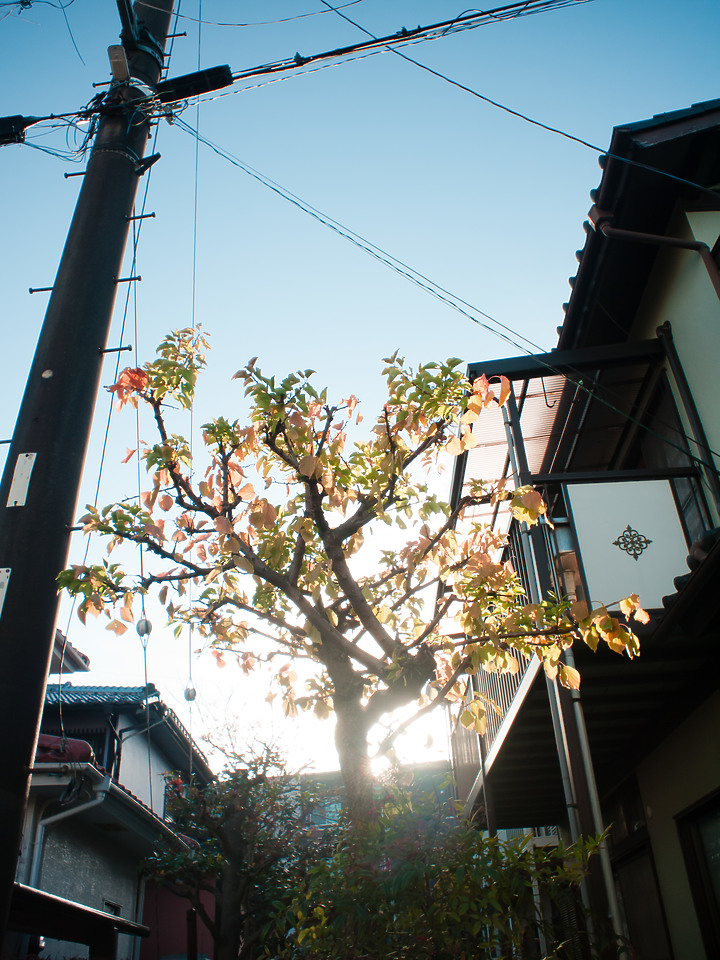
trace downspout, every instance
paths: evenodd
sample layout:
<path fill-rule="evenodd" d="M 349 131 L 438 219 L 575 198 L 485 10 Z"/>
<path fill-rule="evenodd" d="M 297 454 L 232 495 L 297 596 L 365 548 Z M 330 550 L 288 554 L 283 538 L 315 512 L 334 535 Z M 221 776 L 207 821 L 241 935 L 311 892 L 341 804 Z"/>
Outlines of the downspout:
<path fill-rule="evenodd" d="M 558 755 L 571 831 L 574 821 L 579 827 L 577 815 L 577 803 L 570 766 L 569 749 L 565 735 L 556 680 L 552 681 L 546 677 L 553 725 L 558 747 Z M 521 484 L 532 483 L 532 477 L 527 460 L 514 394 L 512 388 L 507 403 L 503 410 L 515 482 Z M 584 773 L 590 802 L 594 829 L 599 833 L 603 832 L 602 817 L 582 709 L 578 697 L 573 697 L 573 708 L 577 726 Z M 617 896 L 608 853 L 605 846 L 603 860 L 603 844 L 600 848 L 601 862 L 604 884 L 613 931 L 621 945 L 624 937 Z M 526 541 L 536 579 L 534 583 L 530 583 L 533 603 L 540 600 L 540 585 L 534 551 L 528 536 Z M 587 904 L 587 884 L 582 884 L 582 899 Z M 568 665 L 573 665 L 572 650 L 567 650 Z"/>
<path fill-rule="evenodd" d="M 586 783 L 591 809 L 594 828 L 598 835 L 602 835 L 605 830 L 592 760 L 580 693 L 576 689 L 570 691 Z M 607 844 L 607 838 L 603 838 L 598 848 L 608 902 L 608 907 L 613 930 L 620 946 L 621 956 L 626 956 L 625 937 L 612 867 Z M 572 647 L 565 650 L 565 659 L 568 666 L 574 669 L 575 663 Z"/>
<path fill-rule="evenodd" d="M 41 819 L 37 826 L 29 882 L 30 887 L 37 888 L 39 881 L 43 854 L 45 832 L 47 827 L 93 808 L 102 804 L 106 800 L 112 779 L 106 775 L 98 789 L 93 791 L 95 795 L 93 799 L 77 806 L 62 811 L 49 817 Z"/>
<path fill-rule="evenodd" d="M 720 299 L 720 272 L 713 258 L 710 247 L 705 242 L 628 230 L 611 226 L 613 214 L 607 211 L 603 211 L 593 205 L 588 215 L 589 220 L 595 230 L 600 232 L 609 239 L 622 239 L 645 244 L 689 250 L 699 253 L 717 295 Z"/>

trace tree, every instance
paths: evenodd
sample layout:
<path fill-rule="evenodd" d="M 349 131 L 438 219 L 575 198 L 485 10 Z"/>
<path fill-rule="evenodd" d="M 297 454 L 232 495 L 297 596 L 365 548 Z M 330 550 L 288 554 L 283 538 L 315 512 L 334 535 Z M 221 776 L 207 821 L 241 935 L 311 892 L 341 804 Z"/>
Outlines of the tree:
<path fill-rule="evenodd" d="M 588 856 L 595 850 L 596 841 L 583 841 L 571 847 L 534 847 L 529 839 L 506 841 L 482 836 L 471 822 L 429 797 L 395 788 L 384 801 L 376 819 L 341 835 L 332 855 L 318 860 L 303 875 L 288 906 L 281 905 L 276 922 L 285 935 L 269 954 L 278 960 L 311 956 L 315 960 L 383 958 L 387 960 L 454 960 L 465 958 L 576 956 L 575 950 L 562 953 L 563 939 L 580 935 L 583 924 L 579 886 L 585 874 Z M 566 923 L 557 922 L 562 912 Z"/>
<path fill-rule="evenodd" d="M 382 716 L 418 700 L 422 711 L 463 692 L 463 676 L 481 669 L 516 672 L 522 659 L 540 657 L 549 676 L 570 687 L 579 684 L 578 674 L 563 663 L 562 652 L 580 637 L 593 648 L 602 640 L 618 653 L 636 654 L 639 645 L 630 627 L 601 609 L 593 612 L 560 600 L 528 605 L 516 573 L 498 560 L 502 540 L 464 516 L 475 505 L 507 499 L 516 519 L 537 523 L 546 511 L 540 495 L 527 486 L 510 492 L 499 482 L 476 481 L 454 509 L 430 492 L 425 477 L 443 455 L 456 456 L 480 443 L 473 426 L 488 408 L 504 403 L 510 391 L 505 377 L 494 387 L 482 376 L 470 386 L 457 359 L 410 368 L 396 354 L 384 361 L 389 397 L 365 440 L 353 438 L 361 421 L 354 395 L 333 403 L 311 384 L 312 370 L 296 372 L 279 381 L 263 375 L 254 360 L 236 374 L 250 402 L 250 420 L 246 425 L 220 417 L 204 425 L 203 436 L 209 463 L 200 481 L 187 440 L 170 432 L 166 416 L 170 402 L 190 408 L 207 343 L 202 333 L 187 328 L 165 338 L 154 361 L 123 372 L 112 388 L 121 404 L 142 402 L 151 409 L 160 439 L 142 453 L 153 487 L 142 501 L 89 509 L 83 525 L 109 538 L 109 550 L 123 541 L 141 544 L 160 564 L 140 582 L 127 575 L 118 564 L 78 565 L 60 575 L 60 585 L 81 596 L 80 617 L 120 608 L 108 627 L 120 634 L 132 619 L 133 596 L 156 588 L 179 632 L 184 622 L 193 622 L 217 655 L 233 649 L 247 671 L 260 659 L 273 661 L 288 711 L 312 707 L 320 717 L 335 709 L 337 748 L 351 815 L 362 820 L 371 800 L 372 780 L 368 758 L 368 734 Z M 479 698 L 464 711 L 462 720 L 482 732 L 487 704 Z M 295 666 L 304 660 L 318 670 L 303 693 L 295 689 Z M 365 533 L 387 527 L 392 538 L 388 549 L 377 549 Z M 625 616 L 644 616 L 634 595 L 622 603 Z"/>
<path fill-rule="evenodd" d="M 277 750 L 267 747 L 247 753 L 239 765 L 225 771 L 218 779 L 205 786 L 185 782 L 176 774 L 168 774 L 168 813 L 176 830 L 189 842 L 185 849 L 164 841 L 145 862 L 145 871 L 153 880 L 189 900 L 214 938 L 216 960 L 247 960 L 264 955 L 264 946 L 272 941 L 273 919 L 280 903 L 296 889 L 306 868 L 320 856 L 325 840 L 311 821 L 317 801 L 313 793 L 298 777 L 289 775 Z M 206 909 L 208 892 L 215 903 L 214 913 Z"/>

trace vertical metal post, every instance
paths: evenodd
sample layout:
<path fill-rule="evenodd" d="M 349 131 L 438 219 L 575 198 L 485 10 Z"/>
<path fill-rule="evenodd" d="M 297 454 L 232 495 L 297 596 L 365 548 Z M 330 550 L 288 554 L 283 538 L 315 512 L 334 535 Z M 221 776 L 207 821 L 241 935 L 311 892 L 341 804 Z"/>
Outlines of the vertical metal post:
<path fill-rule="evenodd" d="M 703 465 L 703 476 L 712 496 L 715 515 L 720 509 L 720 480 L 718 476 L 718 470 L 708 443 L 706 435 L 675 345 L 670 324 L 666 322 L 657 329 L 657 335 L 664 348 L 671 373 L 692 432 L 698 455 Z"/>
<path fill-rule="evenodd" d="M 56 576 L 66 563 L 83 465 L 128 228 L 149 131 L 149 118 L 140 107 L 127 102 L 141 96 L 133 86 L 134 79 L 152 87 L 158 82 L 174 0 L 135 3 L 134 18 L 139 28 L 136 38 L 123 31 L 131 80 L 117 87 L 102 117 L 58 270 L 25 391 L 0 488 L 0 731 L 0 821 L 4 830 L 0 858 L 0 940 L 6 927 L 23 823 L 24 812 L 52 648 L 57 610 Z M 128 2 L 120 5 L 125 27 L 131 14 Z"/>
<path fill-rule="evenodd" d="M 186 913 L 186 927 L 187 941 L 186 960 L 198 960 L 197 927 L 197 911 L 193 908 L 189 908 Z"/>

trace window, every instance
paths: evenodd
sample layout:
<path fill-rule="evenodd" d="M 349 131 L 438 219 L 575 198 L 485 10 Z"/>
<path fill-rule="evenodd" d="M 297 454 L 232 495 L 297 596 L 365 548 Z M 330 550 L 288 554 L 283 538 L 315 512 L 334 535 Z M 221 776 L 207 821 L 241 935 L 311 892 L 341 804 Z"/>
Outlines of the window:
<path fill-rule="evenodd" d="M 708 956 L 720 956 L 720 791 L 717 791 L 676 817 L 681 842 L 689 880 L 703 939 Z"/>

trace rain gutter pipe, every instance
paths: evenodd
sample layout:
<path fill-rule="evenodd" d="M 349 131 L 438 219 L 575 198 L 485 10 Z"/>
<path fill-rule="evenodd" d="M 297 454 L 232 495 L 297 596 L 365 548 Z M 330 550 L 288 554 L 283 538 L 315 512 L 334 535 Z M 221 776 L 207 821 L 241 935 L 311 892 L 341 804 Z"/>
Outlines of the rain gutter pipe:
<path fill-rule="evenodd" d="M 594 769 L 591 756 L 588 736 L 580 694 L 577 689 L 569 690 L 578 734 L 578 739 L 590 804 L 594 829 L 599 836 L 605 833 L 605 827 L 602 816 Z M 627 956 L 627 951 L 625 937 L 615 883 L 608 849 L 607 838 L 603 837 L 598 848 L 608 903 L 608 908 L 613 931 L 617 938 L 620 956 Z M 575 669 L 575 661 L 572 648 L 565 650 L 565 659 L 568 666 Z"/>
<path fill-rule="evenodd" d="M 701 256 L 716 294 L 720 299 L 720 272 L 713 258 L 711 249 L 705 242 L 628 230 L 612 226 L 613 215 L 609 212 L 600 210 L 594 205 L 588 214 L 588 218 L 594 229 L 609 239 L 622 239 L 650 245 L 695 251 Z"/>
<path fill-rule="evenodd" d="M 94 798 L 84 803 L 70 808 L 40 820 L 37 826 L 29 883 L 31 887 L 38 888 L 46 828 L 49 826 L 104 803 L 110 790 L 111 780 L 110 776 L 105 776 L 97 788 L 93 790 Z"/>

